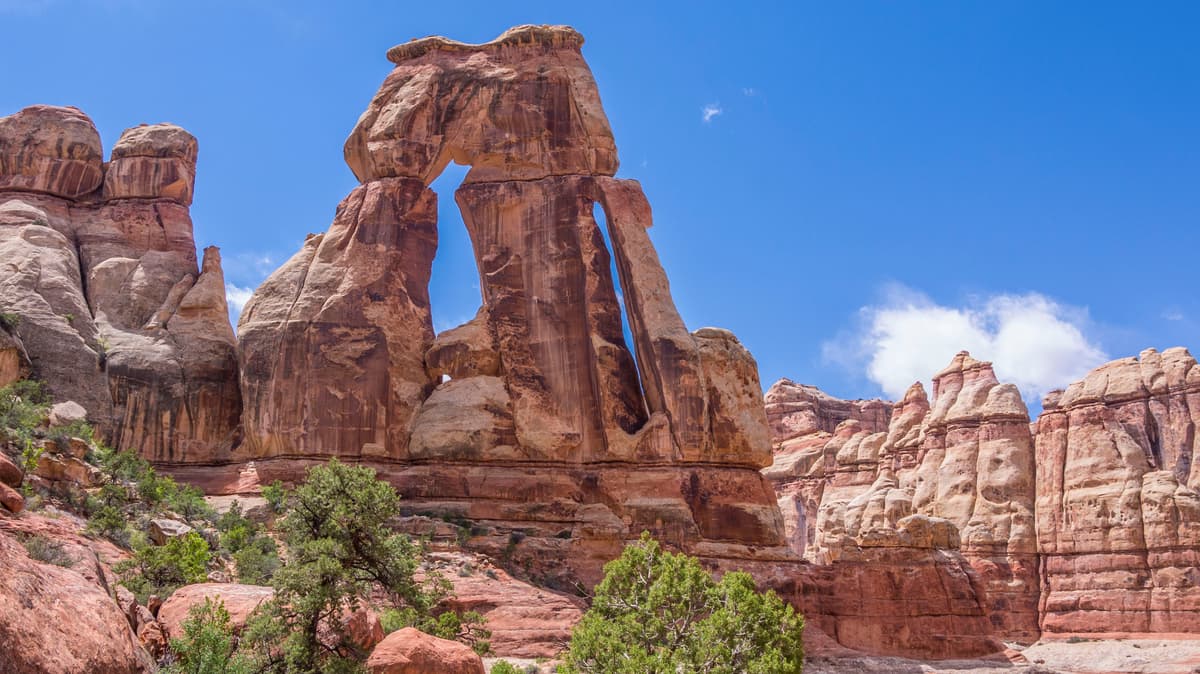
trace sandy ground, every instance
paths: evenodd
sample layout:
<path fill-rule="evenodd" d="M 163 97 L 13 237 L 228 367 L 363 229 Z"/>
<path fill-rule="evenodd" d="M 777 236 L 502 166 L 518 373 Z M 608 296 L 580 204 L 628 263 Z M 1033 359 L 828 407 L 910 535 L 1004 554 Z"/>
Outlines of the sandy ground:
<path fill-rule="evenodd" d="M 990 674 L 1200 674 L 1200 635 L 1176 638 L 1093 639 L 1043 641 L 1023 649 L 1016 647 L 1010 652 L 1011 661 L 985 660 L 941 661 L 935 662 L 866 656 L 833 657 L 813 656 L 807 659 L 804 669 L 805 674 L 852 674 L 861 673 L 928 674 L 953 674 L 961 672 Z"/>

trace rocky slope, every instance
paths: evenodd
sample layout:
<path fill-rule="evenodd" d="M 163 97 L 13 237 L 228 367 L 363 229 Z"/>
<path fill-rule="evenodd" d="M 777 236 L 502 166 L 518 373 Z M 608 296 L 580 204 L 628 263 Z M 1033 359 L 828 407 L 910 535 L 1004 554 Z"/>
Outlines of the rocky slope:
<path fill-rule="evenodd" d="M 116 445 L 137 450 L 156 462 L 210 461 L 215 457 L 227 457 L 236 442 L 240 411 L 235 341 L 228 318 L 219 253 L 210 247 L 198 266 L 188 207 L 192 199 L 198 142 L 184 130 L 171 124 L 144 125 L 125 130 L 104 163 L 99 135 L 91 120 L 75 108 L 32 106 L 0 120 L 0 257 L 7 262 L 0 279 L 0 311 L 20 317 L 12 335 L 5 335 L 8 353 L 26 353 L 34 376 L 44 381 L 59 400 L 75 400 Z M 21 355 L 9 355 L 5 371 L 19 366 Z"/>

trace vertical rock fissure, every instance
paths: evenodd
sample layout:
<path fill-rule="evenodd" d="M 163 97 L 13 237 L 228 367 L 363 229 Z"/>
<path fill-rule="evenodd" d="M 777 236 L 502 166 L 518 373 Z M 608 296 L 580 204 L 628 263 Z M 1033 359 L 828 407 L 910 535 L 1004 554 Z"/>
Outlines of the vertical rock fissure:
<path fill-rule="evenodd" d="M 635 369 L 635 378 L 643 412 L 648 416 L 651 411 L 648 404 L 643 379 L 641 356 L 638 352 L 628 311 L 622 279 L 615 253 L 615 248 L 608 223 L 608 215 L 605 211 L 603 205 L 598 202 L 592 202 L 592 214 L 595 225 L 601 236 L 608 254 L 609 271 L 617 301 L 623 341 L 622 346 L 628 350 Z"/>

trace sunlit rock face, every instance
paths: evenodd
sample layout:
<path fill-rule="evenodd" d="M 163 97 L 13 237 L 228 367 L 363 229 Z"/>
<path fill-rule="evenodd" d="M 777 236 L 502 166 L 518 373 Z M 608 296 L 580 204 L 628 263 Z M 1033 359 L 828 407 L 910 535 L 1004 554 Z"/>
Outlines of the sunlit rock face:
<path fill-rule="evenodd" d="M 0 120 L 0 256 L 7 264 L 0 276 L 0 307 L 22 319 L 14 330 L 27 355 L 32 375 L 44 381 L 56 399 L 77 401 L 113 445 L 137 451 L 157 463 L 206 462 L 228 458 L 237 441 L 241 408 L 234 335 L 228 318 L 219 253 L 210 247 L 198 266 L 190 215 L 198 142 L 184 130 L 171 124 L 144 125 L 125 130 L 113 148 L 109 162 L 103 162 L 99 135 L 90 119 L 76 108 L 32 106 Z"/>
<path fill-rule="evenodd" d="M 775 496 L 758 470 L 771 462 L 770 444 L 755 361 L 731 332 L 708 328 L 689 333 L 671 299 L 669 284 L 648 236 L 651 209 L 637 182 L 616 179 L 617 152 L 594 79 L 579 50 L 584 39 L 571 28 L 523 26 L 480 46 L 429 37 L 392 48 L 387 56 L 395 65 L 346 141 L 345 159 L 361 183 L 343 202 L 328 233 L 314 236 L 255 292 L 238 323 L 244 438 L 236 458 L 254 461 L 260 479 L 296 477 L 307 461 L 334 456 L 376 463 L 414 510 L 450 514 L 497 531 L 522 530 L 520 549 L 564 583 L 596 580 L 602 563 L 643 530 L 710 555 L 788 557 Z M 451 160 L 472 167 L 454 195 L 473 243 L 483 304 L 474 320 L 436 336 L 430 316 L 428 282 L 437 244 L 437 197 L 428 187 Z"/>
<path fill-rule="evenodd" d="M 1200 444 L 1200 368 L 1185 348 L 1174 348 L 1163 351 L 1144 350 L 1138 358 L 1126 358 L 1102 365 L 1065 390 L 1048 395 L 1036 429 L 1038 482 L 1037 525 L 1039 548 L 1044 558 L 1045 582 L 1043 629 L 1048 632 L 1196 632 L 1200 630 L 1200 472 L 1196 459 Z"/>
<path fill-rule="evenodd" d="M 831 434 L 818 423 L 775 423 L 775 462 L 764 472 L 776 486 L 788 524 L 787 535 L 795 551 L 818 563 L 827 564 L 860 554 L 864 541 L 871 547 L 909 545 L 898 524 L 910 516 L 925 516 L 952 528 L 952 544 L 979 577 L 987 615 L 997 633 L 1012 639 L 1031 641 L 1037 639 L 1039 586 L 1034 523 L 1034 448 L 1028 413 L 1015 386 L 998 382 L 990 365 L 961 352 L 934 380 L 932 402 L 921 384 L 914 384 L 881 423 L 877 401 L 838 401 L 783 380 L 767 393 L 768 409 L 814 407 L 808 417 L 822 420 L 825 427 L 837 422 Z"/>
<path fill-rule="evenodd" d="M 767 393 L 767 409 L 804 409 L 806 417 L 838 424 L 831 434 L 818 423 L 783 423 L 788 417 L 773 415 L 775 461 L 764 473 L 775 485 L 790 546 L 809 559 L 825 565 L 863 557 L 864 542 L 894 546 L 905 538 L 896 530 L 903 518 L 924 514 L 954 526 L 957 548 L 979 577 L 994 632 L 1005 639 L 1028 640 L 1042 633 L 1185 633 L 1197 631 L 1200 612 L 1200 472 L 1195 462 L 1200 401 L 1200 368 L 1185 348 L 1175 348 L 1106 363 L 1066 389 L 1048 395 L 1037 423 L 1032 425 L 1016 387 L 998 383 L 990 365 L 960 354 L 934 380 L 932 402 L 918 383 L 893 408 L 887 433 L 875 432 L 850 413 L 865 403 L 828 400 L 786 381 Z"/>

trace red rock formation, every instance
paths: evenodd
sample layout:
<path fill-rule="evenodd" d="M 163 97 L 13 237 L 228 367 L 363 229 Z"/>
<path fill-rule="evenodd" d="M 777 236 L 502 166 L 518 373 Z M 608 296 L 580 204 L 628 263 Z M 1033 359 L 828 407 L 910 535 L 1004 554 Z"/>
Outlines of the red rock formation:
<path fill-rule="evenodd" d="M 97 577 L 87 577 L 87 565 L 80 559 L 74 563 L 80 570 L 38 562 L 29 557 L 22 545 L 0 528 L 0 614 L 0 671 L 15 674 L 75 674 L 79 672 L 94 672 L 98 674 L 132 674 L 152 670 L 152 663 L 141 647 L 118 605 L 96 581 Z M 0 515 L 0 523 L 8 519 Z"/>
<path fill-rule="evenodd" d="M 309 239 L 304 248 L 255 292 L 239 324 L 246 443 L 238 456 L 254 460 L 260 479 L 296 479 L 306 460 L 337 456 L 372 462 L 402 493 L 411 509 L 455 515 L 498 531 L 485 547 L 516 529 L 523 539 L 516 552 L 564 586 L 597 580 L 601 565 L 644 528 L 680 545 L 720 555 L 786 556 L 774 496 L 757 470 L 771 460 L 755 362 L 731 333 L 711 328 L 688 333 L 670 298 L 669 285 L 645 230 L 651 225 L 650 207 L 636 182 L 615 179 L 616 151 L 595 84 L 580 52 L 581 36 L 570 28 L 525 26 L 480 46 L 427 37 L 390 50 L 395 66 L 346 142 L 346 160 L 363 184 L 344 201 L 329 232 Z M 472 166 L 456 197 L 474 246 L 484 306 L 469 323 L 434 337 L 426 288 L 436 245 L 436 199 L 427 186 L 451 160 Z M 613 265 L 620 280 L 634 348 L 626 345 Z M 603 209 L 611 252 L 595 209 Z"/>
<path fill-rule="evenodd" d="M 227 456 L 235 443 L 240 409 L 234 336 L 228 320 L 219 256 L 215 248 L 205 251 L 204 264 L 198 268 L 189 211 L 195 172 L 196 140 L 180 127 L 165 124 L 126 129 L 114 147 L 109 164 L 103 164 L 99 136 L 90 120 L 77 109 L 35 106 L 0 120 L 0 255 L 14 264 L 0 279 L 0 308 L 22 317 L 16 331 L 37 375 L 58 399 L 78 401 L 114 445 L 136 450 L 155 462 L 209 462 Z"/>
<path fill-rule="evenodd" d="M 764 397 L 767 416 L 773 443 L 776 447 L 793 438 L 809 436 L 818 432 L 833 433 L 840 423 L 849 419 L 858 420 L 864 429 L 871 433 L 887 431 L 892 413 L 892 403 L 878 399 L 846 401 L 830 396 L 816 387 L 797 383 L 785 378 L 777 381 L 769 388 Z"/>
<path fill-rule="evenodd" d="M 229 613 L 231 626 L 236 632 L 240 632 L 255 609 L 261 604 L 274 596 L 274 590 L 268 587 L 227 583 L 201 583 L 181 587 L 163 602 L 157 613 L 157 620 L 168 639 L 178 638 L 183 635 L 182 629 L 190 611 L 194 606 L 201 605 L 208 599 L 220 602 Z"/>
<path fill-rule="evenodd" d="M 424 354 L 433 339 L 427 286 L 436 245 L 436 195 L 417 179 L 385 178 L 358 187 L 341 203 L 330 232 L 308 238 L 303 249 L 267 279 L 245 306 L 238 326 L 246 441 L 240 454 L 255 458 L 284 455 L 403 458 L 414 413 L 433 386 L 424 366 Z"/>
<path fill-rule="evenodd" d="M 367 670 L 372 674 L 425 674 L 429 672 L 437 672 L 447 674 L 485 674 L 482 659 L 467 646 L 461 643 L 432 636 L 410 627 L 389 634 L 372 652 L 366 663 Z"/>
<path fill-rule="evenodd" d="M 458 553 L 434 553 L 432 557 L 444 576 L 453 586 L 452 596 L 445 601 L 444 606 L 459 611 L 475 611 L 483 615 L 485 628 L 490 631 L 490 653 L 496 657 L 537 658 L 555 658 L 570 639 L 571 630 L 580 619 L 586 606 L 582 598 L 541 588 L 516 578 L 486 558 Z"/>
<path fill-rule="evenodd" d="M 1042 628 L 1048 632 L 1200 632 L 1200 463 L 1196 459 L 1200 445 L 1196 430 L 1200 422 L 1200 367 L 1184 348 L 1172 348 L 1161 353 L 1149 348 L 1137 358 L 1125 358 L 1101 366 L 1066 390 L 1048 395 L 1036 431 L 1038 480 L 1037 517 L 1039 549 L 1043 560 Z"/>
<path fill-rule="evenodd" d="M 918 465 L 910 469 L 896 467 L 902 486 L 911 488 L 913 510 L 954 521 L 961 533 L 962 552 L 984 579 L 988 590 L 990 614 L 998 631 L 1013 640 L 1032 641 L 1038 637 L 1037 612 L 1039 586 L 1034 517 L 1035 481 L 1033 440 L 1029 432 L 1029 414 L 1015 385 L 998 383 L 990 363 L 976 361 L 964 352 L 934 378 L 933 407 L 924 422 Z"/>
<path fill-rule="evenodd" d="M 873 653 L 928 659 L 964 658 L 996 653 L 1004 648 L 995 637 L 986 610 L 986 590 L 979 575 L 958 551 L 936 548 L 932 540 L 905 534 L 905 542 L 918 545 L 870 546 L 860 548 L 858 554 L 826 565 L 807 565 L 791 572 L 791 578 L 777 587 L 803 611 L 808 625 L 821 629 L 843 646 Z"/>
<path fill-rule="evenodd" d="M 864 431 L 859 420 L 842 421 L 831 436 L 816 424 L 781 423 L 775 427 L 786 434 L 793 428 L 809 429 L 808 435 L 777 437 L 775 465 L 763 472 L 776 483 L 781 505 L 795 528 L 787 531 L 795 549 L 821 564 L 842 560 L 847 545 L 896 540 L 898 522 L 912 514 L 928 515 L 951 523 L 957 532 L 955 546 L 981 579 L 986 592 L 979 594 L 997 633 L 1014 640 L 1030 642 L 1038 637 L 1039 576 L 1033 517 L 1034 490 L 1033 439 L 1029 431 L 1029 416 L 1015 386 L 998 383 L 990 366 L 961 353 L 934 380 L 933 406 L 918 383 L 894 406 L 886 433 Z M 786 394 L 797 395 L 781 386 L 774 401 L 777 405 Z"/>

